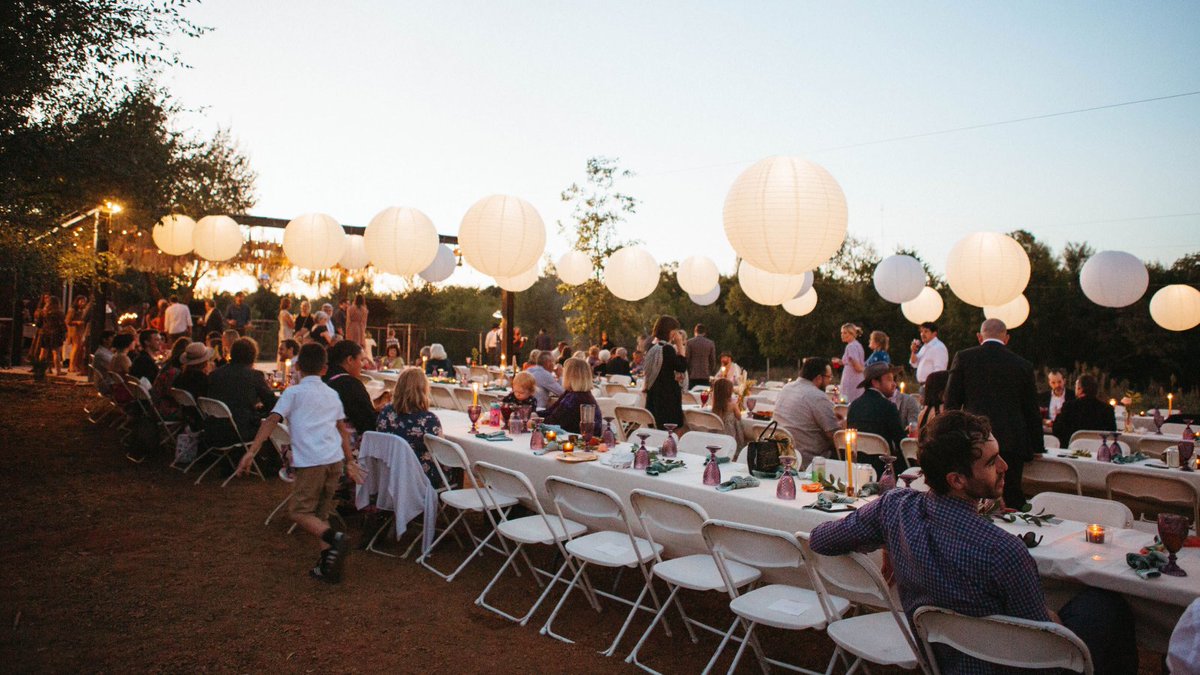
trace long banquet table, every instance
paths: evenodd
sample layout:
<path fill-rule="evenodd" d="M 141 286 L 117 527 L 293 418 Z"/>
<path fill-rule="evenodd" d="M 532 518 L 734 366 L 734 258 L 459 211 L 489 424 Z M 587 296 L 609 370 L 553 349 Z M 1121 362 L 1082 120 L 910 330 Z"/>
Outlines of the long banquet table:
<path fill-rule="evenodd" d="M 1125 464 L 1121 464 L 1099 461 L 1094 457 L 1062 457 L 1068 452 L 1059 450 L 1047 450 L 1046 454 L 1034 460 L 1067 463 L 1074 467 L 1079 474 L 1082 487 L 1085 491 L 1095 493 L 1104 493 L 1106 489 L 1106 478 L 1109 473 L 1118 470 L 1128 470 L 1141 474 L 1179 478 L 1188 481 L 1200 492 L 1200 472 L 1165 468 L 1165 463 L 1160 460 L 1151 459 Z"/>

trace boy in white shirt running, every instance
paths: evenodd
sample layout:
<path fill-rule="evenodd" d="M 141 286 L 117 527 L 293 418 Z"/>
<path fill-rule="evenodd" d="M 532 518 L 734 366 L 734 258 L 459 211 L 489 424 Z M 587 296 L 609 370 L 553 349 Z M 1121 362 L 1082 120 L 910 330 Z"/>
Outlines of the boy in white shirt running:
<path fill-rule="evenodd" d="M 286 420 L 291 438 L 292 465 L 296 471 L 289 511 L 292 521 L 321 540 L 321 554 L 316 566 L 310 570 L 310 576 L 329 583 L 339 583 L 349 549 L 349 540 L 345 533 L 335 530 L 327 523 L 344 467 L 349 477 L 356 483 L 362 483 L 365 474 L 353 457 L 350 442 L 350 430 L 339 395 L 320 380 L 327 363 L 326 350 L 319 344 L 309 343 L 301 348 L 295 364 L 302 376 L 299 383 L 286 389 L 262 425 L 238 466 L 238 475 L 248 472 L 255 455 L 280 422 Z"/>

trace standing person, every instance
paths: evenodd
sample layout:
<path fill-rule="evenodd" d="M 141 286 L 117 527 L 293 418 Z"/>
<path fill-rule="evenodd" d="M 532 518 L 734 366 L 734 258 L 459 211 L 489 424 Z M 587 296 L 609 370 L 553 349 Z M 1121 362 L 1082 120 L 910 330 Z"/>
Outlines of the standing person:
<path fill-rule="evenodd" d="M 1069 447 L 1071 437 L 1077 430 L 1116 431 L 1115 411 L 1113 407 L 1098 397 L 1099 385 L 1095 376 L 1085 373 L 1077 378 L 1075 384 L 1075 395 L 1073 399 L 1066 402 L 1053 422 L 1053 433 L 1059 440 L 1062 448 Z"/>
<path fill-rule="evenodd" d="M 615 348 L 615 344 L 610 340 L 606 330 L 602 330 L 599 343 L 599 347 L 602 349 L 606 349 L 611 352 Z"/>
<path fill-rule="evenodd" d="M 732 381 L 722 378 L 718 378 L 713 382 L 711 397 L 712 412 L 722 419 L 725 434 L 735 439 L 737 449 L 742 448 L 745 444 L 744 433 L 741 422 L 742 413 L 740 401 L 734 398 Z"/>
<path fill-rule="evenodd" d="M 296 331 L 296 320 L 290 311 L 291 305 L 291 297 L 282 297 L 280 300 L 280 307 L 278 315 L 279 330 L 278 337 L 278 342 L 282 342 L 293 339 Z"/>
<path fill-rule="evenodd" d="M 825 388 L 833 381 L 832 369 L 828 360 L 821 357 L 808 357 L 803 360 L 798 378 L 784 386 L 777 399 L 773 417 L 780 427 L 789 432 L 797 446 L 795 450 L 801 458 L 800 470 L 806 468 L 815 457 L 834 457 L 834 433 L 842 426 L 842 422 L 837 415 L 832 402 L 825 392 Z"/>
<path fill-rule="evenodd" d="M 517 363 L 521 363 L 520 356 L 521 352 L 524 348 L 528 340 L 528 337 L 522 336 L 520 326 L 514 326 L 512 333 L 512 353 L 508 356 Z"/>
<path fill-rule="evenodd" d="M 169 302 L 165 299 L 160 299 L 156 304 L 155 310 L 148 320 L 145 328 L 161 332 L 165 329 L 165 315 Z"/>
<path fill-rule="evenodd" d="M 1019 509 L 1025 502 L 1021 484 L 1024 463 L 1032 459 L 1035 453 L 1044 452 L 1043 430 L 1037 403 L 1037 394 L 1032 364 L 1009 350 L 1007 344 L 1009 338 L 1004 321 L 989 319 L 982 323 L 978 336 L 980 346 L 962 350 L 956 354 L 951 366 L 944 406 L 949 410 L 958 409 L 987 417 L 999 445 L 1001 455 L 1009 467 L 1005 479 L 1004 498 L 1006 506 Z"/>
<path fill-rule="evenodd" d="M 392 396 L 392 402 L 384 406 L 378 417 L 376 431 L 397 435 L 407 441 L 420 462 L 431 485 L 438 489 L 442 484 L 433 460 L 424 442 L 425 435 L 443 436 L 441 421 L 430 409 L 430 384 L 424 373 L 418 367 L 408 367 L 403 370 L 397 379 Z"/>
<path fill-rule="evenodd" d="M 869 338 L 869 346 L 872 351 L 865 361 L 868 366 L 876 363 L 891 364 L 890 357 L 888 352 L 889 344 L 889 337 L 884 331 L 875 330 L 870 333 Z"/>
<path fill-rule="evenodd" d="M 339 300 L 337 309 L 330 314 L 334 329 L 334 333 L 345 337 L 346 333 L 349 303 L 350 302 L 344 297 Z"/>
<path fill-rule="evenodd" d="M 226 324 L 223 314 L 216 307 L 216 303 L 214 298 L 209 298 L 204 301 L 205 309 L 205 314 L 202 321 L 203 325 L 203 333 L 206 337 L 212 333 L 221 333 L 225 328 Z"/>
<path fill-rule="evenodd" d="M 354 343 L 365 349 L 369 311 L 363 294 L 359 293 L 355 296 L 353 304 L 346 309 L 345 339 Z"/>
<path fill-rule="evenodd" d="M 301 300 L 299 307 L 299 315 L 295 317 L 294 330 L 293 338 L 298 341 L 302 341 L 312 329 L 314 325 L 314 318 L 311 312 L 311 303 L 307 300 Z"/>
<path fill-rule="evenodd" d="M 59 376 L 63 375 L 63 358 L 62 354 L 63 346 L 67 336 L 67 328 L 66 317 L 62 309 L 61 302 L 57 296 L 47 295 L 40 315 L 41 321 L 36 340 L 39 349 L 38 360 L 52 362 L 55 369 L 55 374 Z"/>
<path fill-rule="evenodd" d="M 707 330 L 705 325 L 699 323 L 694 326 L 693 336 L 687 343 L 688 376 L 690 381 L 697 383 L 708 382 L 717 371 L 718 358 L 715 343 L 707 337 Z"/>
<path fill-rule="evenodd" d="M 291 436 L 291 463 L 296 472 L 288 512 L 294 522 L 320 540 L 320 557 L 309 573 L 313 578 L 330 583 L 339 583 L 350 548 L 347 535 L 332 528 L 328 521 L 344 470 L 353 482 L 361 484 L 365 476 L 352 455 L 349 426 L 344 422 L 345 414 L 337 394 L 319 379 L 326 368 L 326 351 L 319 346 L 310 344 L 303 346 L 297 361 L 303 377 L 300 383 L 285 390 L 250 444 L 237 469 L 239 475 L 249 471 L 254 457 L 279 423 L 286 420 Z"/>
<path fill-rule="evenodd" d="M 500 355 L 500 350 L 501 332 L 499 324 L 494 324 L 485 337 L 485 349 L 487 361 L 490 365 L 499 365 Z"/>
<path fill-rule="evenodd" d="M 1067 401 L 1074 400 L 1075 393 L 1066 387 L 1066 375 L 1064 370 L 1055 368 L 1049 371 L 1047 377 L 1048 391 L 1039 394 L 1039 407 L 1043 412 L 1043 417 L 1047 426 L 1053 423 Z"/>
<path fill-rule="evenodd" d="M 643 384 L 646 398 L 646 407 L 653 416 L 657 427 L 670 423 L 678 425 L 683 424 L 682 391 L 675 373 L 685 373 L 688 367 L 687 360 L 679 354 L 686 348 L 682 338 L 677 331 L 679 323 L 675 316 L 663 315 L 656 320 L 652 332 L 655 342 L 647 351 L 645 361 L 645 376 Z"/>
<path fill-rule="evenodd" d="M 867 367 L 859 387 L 864 390 L 862 395 L 850 404 L 847 414 L 847 427 L 883 437 L 888 443 L 891 455 L 896 457 L 896 473 L 902 472 L 906 466 L 903 456 L 899 451 L 900 442 L 906 435 L 906 425 L 902 422 L 898 409 L 889 399 L 897 389 L 892 368 L 889 364 L 878 363 Z M 878 456 L 871 455 L 868 462 L 875 468 L 877 475 L 882 475 L 885 466 Z"/>
<path fill-rule="evenodd" d="M 65 318 L 67 328 L 66 337 L 66 343 L 70 348 L 69 374 L 85 374 L 86 370 L 85 349 L 85 335 L 87 331 L 88 299 L 86 295 L 77 295 Z"/>
<path fill-rule="evenodd" d="M 832 366 L 837 367 L 842 366 L 842 376 L 839 388 L 842 397 L 849 403 L 853 403 L 862 393 L 860 386 L 865 368 L 865 355 L 863 347 L 858 339 L 862 333 L 862 328 L 852 323 L 846 323 L 841 326 L 840 334 L 841 339 L 846 345 L 842 357 L 832 359 Z"/>
<path fill-rule="evenodd" d="M 234 295 L 233 304 L 229 305 L 225 312 L 225 317 L 227 321 L 227 325 L 238 332 L 239 336 L 243 335 L 250 320 L 250 310 L 248 306 L 244 304 L 245 294 L 240 291 Z"/>
<path fill-rule="evenodd" d="M 546 351 L 551 349 L 553 345 L 553 341 L 550 335 L 546 332 L 545 328 L 540 328 L 535 338 L 535 348 L 540 351 Z"/>
<path fill-rule="evenodd" d="M 169 303 L 164 314 L 164 327 L 163 332 L 167 334 L 168 342 L 173 345 L 180 337 L 186 337 L 190 340 L 193 321 L 189 306 L 181 302 L 176 294 L 169 297 Z"/>
<path fill-rule="evenodd" d="M 911 349 L 910 365 L 916 369 L 916 378 L 921 387 L 925 386 L 928 376 L 934 372 L 947 370 L 949 362 L 949 355 L 947 347 L 938 337 L 938 328 L 935 322 L 923 322 L 919 328 L 919 339 L 912 342 Z"/>

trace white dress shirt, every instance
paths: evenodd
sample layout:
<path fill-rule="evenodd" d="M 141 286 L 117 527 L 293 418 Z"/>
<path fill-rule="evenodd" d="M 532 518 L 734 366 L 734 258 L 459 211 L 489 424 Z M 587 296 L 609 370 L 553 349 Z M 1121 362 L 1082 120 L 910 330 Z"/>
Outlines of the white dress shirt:
<path fill-rule="evenodd" d="M 192 325 L 192 318 L 189 307 L 185 304 L 177 302 L 169 305 L 166 309 L 164 315 L 164 332 L 170 335 L 180 334 L 189 332 Z"/>
<path fill-rule="evenodd" d="M 316 375 L 302 377 L 299 383 L 284 390 L 272 411 L 282 417 L 287 422 L 292 444 L 292 465 L 297 468 L 328 465 L 345 459 L 338 422 L 346 418 L 340 396 Z"/>
<path fill-rule="evenodd" d="M 917 353 L 909 362 L 916 367 L 916 378 L 920 384 L 924 384 L 927 378 L 931 373 L 948 369 L 949 361 L 948 349 L 939 338 L 935 337 L 920 347 Z"/>

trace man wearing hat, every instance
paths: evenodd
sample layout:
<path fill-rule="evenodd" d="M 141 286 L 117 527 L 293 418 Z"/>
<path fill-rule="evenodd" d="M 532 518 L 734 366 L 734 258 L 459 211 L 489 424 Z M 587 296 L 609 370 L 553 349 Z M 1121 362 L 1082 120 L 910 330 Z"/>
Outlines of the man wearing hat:
<path fill-rule="evenodd" d="M 863 394 L 852 402 L 847 413 L 847 427 L 861 432 L 879 435 L 887 440 L 891 448 L 891 453 L 896 459 L 895 469 L 898 473 L 906 468 L 906 464 L 899 450 L 899 444 L 906 435 L 906 429 L 900 417 L 898 409 L 890 400 L 897 387 L 894 368 L 886 363 L 875 363 L 866 367 L 859 387 L 865 390 Z M 869 461 L 875 468 L 878 476 L 882 474 L 884 466 L 882 461 L 876 456 L 870 456 Z"/>

